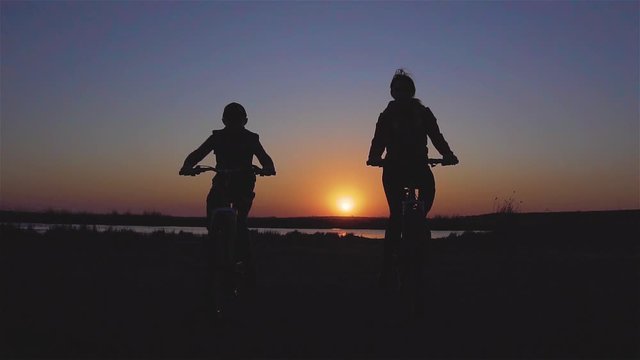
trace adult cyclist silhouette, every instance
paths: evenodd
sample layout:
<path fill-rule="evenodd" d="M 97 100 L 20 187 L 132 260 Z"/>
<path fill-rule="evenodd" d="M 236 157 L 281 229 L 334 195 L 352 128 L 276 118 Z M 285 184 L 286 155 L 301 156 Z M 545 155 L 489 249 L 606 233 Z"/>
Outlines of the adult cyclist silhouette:
<path fill-rule="evenodd" d="M 233 170 L 244 169 L 249 170 L 235 173 L 219 173 L 214 177 L 211 189 L 206 199 L 207 219 L 210 219 L 214 209 L 221 207 L 228 207 L 232 202 L 237 211 L 237 232 L 238 236 L 236 246 L 239 258 L 248 258 L 250 250 L 247 218 L 255 196 L 254 190 L 256 177 L 252 169 L 252 162 L 255 154 L 263 169 L 261 175 L 275 175 L 276 173 L 273 161 L 264 149 L 259 140 L 259 135 L 244 128 L 248 120 L 247 114 L 243 106 L 235 102 L 228 104 L 224 109 L 222 119 L 225 128 L 218 130 L 214 130 L 204 143 L 187 156 L 180 171 L 180 175 L 189 175 L 194 166 L 212 152 L 216 155 L 216 168 L 226 170 Z"/>
<path fill-rule="evenodd" d="M 427 162 L 428 156 L 427 142 L 429 138 L 447 164 L 457 164 L 458 160 L 441 133 L 435 117 L 429 108 L 424 106 L 419 99 L 415 98 L 415 86 L 413 80 L 403 69 L 398 69 L 393 77 L 390 86 L 390 93 L 393 99 L 379 116 L 366 165 L 378 166 L 383 165 L 382 181 L 390 212 L 385 234 L 383 256 L 383 269 L 380 279 L 382 284 L 386 284 L 390 279 L 393 252 L 398 243 L 402 229 L 402 201 L 404 185 L 408 182 L 418 184 L 419 199 L 425 203 L 425 216 L 432 206 L 435 196 L 435 184 L 434 177 Z M 386 149 L 384 162 L 382 156 Z"/>

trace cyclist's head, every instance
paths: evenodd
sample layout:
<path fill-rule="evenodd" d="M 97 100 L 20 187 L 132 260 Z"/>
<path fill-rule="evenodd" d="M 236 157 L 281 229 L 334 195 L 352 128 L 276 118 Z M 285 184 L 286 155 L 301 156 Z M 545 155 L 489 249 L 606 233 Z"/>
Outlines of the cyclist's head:
<path fill-rule="evenodd" d="M 390 93 L 394 100 L 410 99 L 414 97 L 416 89 L 413 81 L 410 76 L 406 73 L 404 69 L 397 69 L 390 85 Z"/>
<path fill-rule="evenodd" d="M 223 113 L 222 121 L 226 127 L 235 128 L 241 128 L 245 126 L 248 120 L 246 112 L 243 106 L 237 103 L 233 102 L 225 106 Z"/>

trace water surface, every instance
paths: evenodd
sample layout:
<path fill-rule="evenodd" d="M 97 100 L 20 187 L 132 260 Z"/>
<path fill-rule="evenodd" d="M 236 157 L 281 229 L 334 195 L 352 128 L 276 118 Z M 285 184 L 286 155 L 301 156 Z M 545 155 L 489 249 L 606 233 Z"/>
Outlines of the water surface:
<path fill-rule="evenodd" d="M 13 224 L 23 229 L 30 228 L 38 232 L 43 233 L 54 227 L 65 227 L 75 229 L 86 227 L 100 232 L 125 230 L 132 231 L 139 233 L 147 234 L 159 231 L 170 233 L 177 233 L 184 232 L 199 235 L 204 235 L 208 233 L 205 227 L 160 226 L 113 225 L 94 225 L 64 224 L 24 223 Z M 284 228 L 250 228 L 259 232 L 265 232 L 274 233 L 282 235 L 296 231 L 305 234 L 326 233 L 337 234 L 340 236 L 345 236 L 349 234 L 365 238 L 374 239 L 384 239 L 384 230 L 374 229 L 342 229 L 338 228 L 326 229 L 306 229 Z M 452 234 L 457 235 L 461 234 L 465 231 L 435 230 L 432 233 L 432 239 L 445 238 Z"/>

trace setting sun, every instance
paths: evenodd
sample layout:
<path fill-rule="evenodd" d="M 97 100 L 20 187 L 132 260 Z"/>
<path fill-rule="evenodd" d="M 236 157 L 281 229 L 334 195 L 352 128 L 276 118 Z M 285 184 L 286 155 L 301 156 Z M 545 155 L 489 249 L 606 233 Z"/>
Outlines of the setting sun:
<path fill-rule="evenodd" d="M 339 209 L 344 213 L 348 213 L 352 211 L 354 207 L 354 203 L 352 199 L 350 198 L 341 198 L 338 202 Z"/>
<path fill-rule="evenodd" d="M 366 209 L 367 203 L 361 191 L 357 186 L 349 184 L 338 184 L 328 187 L 331 189 L 326 196 L 326 210 L 327 212 L 337 216 L 350 216 L 361 215 L 363 209 Z"/>

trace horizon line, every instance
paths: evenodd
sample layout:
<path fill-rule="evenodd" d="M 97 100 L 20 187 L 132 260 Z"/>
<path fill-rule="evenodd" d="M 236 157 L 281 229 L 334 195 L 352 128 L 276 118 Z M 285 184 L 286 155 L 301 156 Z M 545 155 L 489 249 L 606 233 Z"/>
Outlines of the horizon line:
<path fill-rule="evenodd" d="M 55 214 L 66 215 L 84 215 L 107 216 L 150 216 L 180 218 L 207 218 L 203 215 L 174 215 L 162 213 L 158 211 L 143 211 L 140 213 L 136 213 L 128 211 L 120 212 L 115 210 L 108 212 L 95 212 L 79 210 L 54 209 L 34 210 L 4 209 L 0 208 L 0 212 L 11 213 Z M 499 214 L 548 214 L 571 213 L 606 212 L 636 211 L 640 211 L 640 208 L 623 208 L 621 209 L 578 210 L 567 210 L 553 211 L 549 210 L 543 211 L 523 211 L 503 212 L 497 211 L 485 213 L 462 215 L 434 215 L 428 217 L 435 218 L 458 218 L 484 216 Z M 294 216 L 282 216 L 268 215 L 266 216 L 249 216 L 249 218 L 258 219 L 290 219 L 313 218 L 357 219 L 384 219 L 389 216 L 369 216 L 347 215 L 316 215 Z"/>

